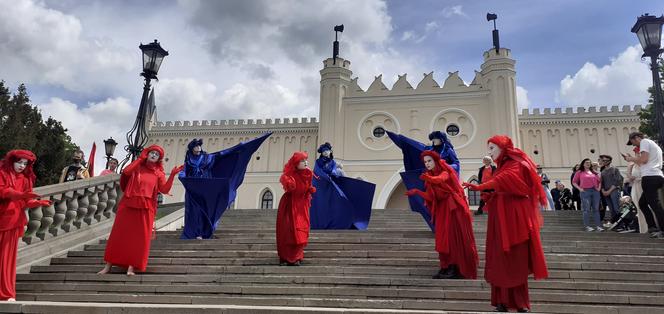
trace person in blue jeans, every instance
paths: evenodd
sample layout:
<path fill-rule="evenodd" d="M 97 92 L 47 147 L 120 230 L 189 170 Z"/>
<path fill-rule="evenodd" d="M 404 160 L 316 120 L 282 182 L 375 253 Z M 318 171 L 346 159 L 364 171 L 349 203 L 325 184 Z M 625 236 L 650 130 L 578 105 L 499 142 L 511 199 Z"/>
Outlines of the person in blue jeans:
<path fill-rule="evenodd" d="M 585 228 L 585 230 L 589 232 L 597 230 L 598 232 L 605 231 L 602 227 L 598 210 L 600 199 L 600 179 L 599 174 L 592 169 L 592 162 L 587 158 L 580 163 L 580 169 L 575 174 L 573 178 L 573 185 L 580 190 L 583 213 L 583 221 Z M 593 223 L 595 227 L 592 227 L 590 221 L 592 214 Z"/>
<path fill-rule="evenodd" d="M 601 181 L 601 194 L 609 208 L 611 212 L 611 224 L 615 223 L 621 215 L 619 200 L 621 196 L 621 189 L 623 185 L 624 179 L 619 170 L 611 165 L 612 161 L 612 157 L 608 155 L 600 155 L 599 158 L 603 168 L 600 175 Z"/>

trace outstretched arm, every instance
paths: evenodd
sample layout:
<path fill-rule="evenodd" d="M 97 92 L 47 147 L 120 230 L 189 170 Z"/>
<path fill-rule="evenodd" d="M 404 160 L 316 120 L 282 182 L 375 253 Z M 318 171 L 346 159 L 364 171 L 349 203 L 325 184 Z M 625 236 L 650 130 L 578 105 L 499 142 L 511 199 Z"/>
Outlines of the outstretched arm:
<path fill-rule="evenodd" d="M 421 197 L 427 201 L 432 201 L 432 198 L 425 192 L 418 189 L 410 189 L 412 190 L 408 190 L 405 194 L 408 196 L 412 196 L 417 195 Z"/>
<path fill-rule="evenodd" d="M 170 174 L 168 180 L 165 180 L 165 175 L 160 175 L 158 189 L 160 193 L 164 194 L 168 194 L 170 191 L 172 187 L 174 180 L 175 176 L 184 168 L 184 165 L 179 165 L 181 166 L 177 166 L 172 169 Z"/>

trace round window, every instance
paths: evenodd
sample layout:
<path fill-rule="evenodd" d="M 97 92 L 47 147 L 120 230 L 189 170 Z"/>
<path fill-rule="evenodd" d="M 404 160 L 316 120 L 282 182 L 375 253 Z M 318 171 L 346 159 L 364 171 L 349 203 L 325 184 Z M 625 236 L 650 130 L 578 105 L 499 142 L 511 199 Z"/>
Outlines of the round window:
<path fill-rule="evenodd" d="M 373 136 L 377 138 L 380 138 L 384 136 L 386 132 L 384 128 L 380 126 L 379 126 L 373 129 Z"/>
<path fill-rule="evenodd" d="M 460 130 L 458 126 L 454 124 L 451 124 L 446 127 L 446 133 L 451 136 L 455 136 L 459 134 L 460 132 Z"/>

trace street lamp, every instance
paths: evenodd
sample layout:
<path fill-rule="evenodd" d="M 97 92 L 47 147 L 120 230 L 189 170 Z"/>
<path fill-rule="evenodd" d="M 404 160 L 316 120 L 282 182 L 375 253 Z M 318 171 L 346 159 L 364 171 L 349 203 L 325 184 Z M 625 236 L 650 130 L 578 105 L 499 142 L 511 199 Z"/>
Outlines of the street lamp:
<path fill-rule="evenodd" d="M 108 163 L 112 157 L 114 153 L 116 147 L 118 143 L 111 137 L 110 138 L 103 141 L 105 146 L 105 152 L 107 161 L 106 164 L 106 170 L 108 167 Z"/>
<path fill-rule="evenodd" d="M 147 122 L 148 100 L 151 87 L 150 83 L 152 79 L 157 79 L 157 75 L 162 62 L 165 56 L 168 56 L 168 52 L 162 48 L 156 39 L 151 43 L 146 45 L 140 44 L 139 47 L 142 51 L 143 71 L 140 75 L 144 77 L 145 81 L 143 93 L 135 122 L 132 128 L 126 135 L 128 145 L 125 148 L 127 155 L 120 165 L 120 169 L 124 168 L 127 162 L 135 160 L 140 154 L 148 139 L 147 129 L 146 126 Z"/>
<path fill-rule="evenodd" d="M 664 16 L 656 17 L 645 14 L 637 18 L 638 19 L 632 28 L 631 32 L 636 33 L 644 52 L 643 57 L 650 57 L 654 91 L 654 102 L 655 126 L 658 132 L 660 146 L 664 144 L 664 101 L 662 98 L 662 89 L 658 63 L 659 56 L 664 50 L 661 49 L 661 40 L 662 26 L 664 23 Z"/>

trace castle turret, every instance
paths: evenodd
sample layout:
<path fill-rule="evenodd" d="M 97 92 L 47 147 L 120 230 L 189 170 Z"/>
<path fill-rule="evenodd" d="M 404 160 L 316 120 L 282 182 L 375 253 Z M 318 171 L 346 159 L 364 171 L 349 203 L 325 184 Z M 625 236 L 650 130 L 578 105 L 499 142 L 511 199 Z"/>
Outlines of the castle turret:
<path fill-rule="evenodd" d="M 320 94 L 319 123 L 318 141 L 319 145 L 325 142 L 329 142 L 333 144 L 335 157 L 343 159 L 344 145 L 343 141 L 344 135 L 344 110 L 343 99 L 347 94 L 351 79 L 352 72 L 350 69 L 350 62 L 339 57 L 336 57 L 336 61 L 334 58 L 328 58 L 323 62 L 324 66 L 320 73 L 321 77 L 320 86 Z"/>
<path fill-rule="evenodd" d="M 519 146 L 520 142 L 518 128 L 518 113 L 516 99 L 515 64 L 515 60 L 511 58 L 511 50 L 504 48 L 497 49 L 493 48 L 484 53 L 484 62 L 481 66 L 481 72 L 484 86 L 491 91 L 488 100 L 488 115 L 492 117 L 490 128 L 492 134 L 504 134 L 510 136 L 513 140 L 515 145 Z"/>

